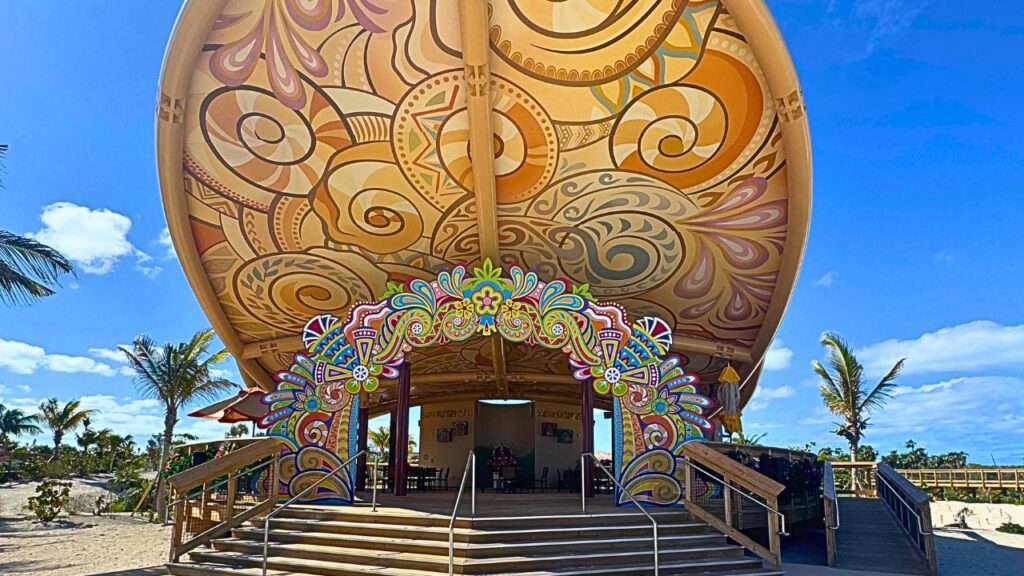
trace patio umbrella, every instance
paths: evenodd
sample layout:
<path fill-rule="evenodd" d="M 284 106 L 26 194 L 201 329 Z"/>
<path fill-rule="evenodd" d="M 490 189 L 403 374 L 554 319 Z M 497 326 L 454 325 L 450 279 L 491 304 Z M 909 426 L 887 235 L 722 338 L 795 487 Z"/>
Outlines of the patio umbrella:
<path fill-rule="evenodd" d="M 214 420 L 219 422 L 232 424 L 239 422 L 251 421 L 255 422 L 261 419 L 269 410 L 269 406 L 261 402 L 265 392 L 258 388 L 243 389 L 236 395 L 191 412 L 189 416 Z"/>

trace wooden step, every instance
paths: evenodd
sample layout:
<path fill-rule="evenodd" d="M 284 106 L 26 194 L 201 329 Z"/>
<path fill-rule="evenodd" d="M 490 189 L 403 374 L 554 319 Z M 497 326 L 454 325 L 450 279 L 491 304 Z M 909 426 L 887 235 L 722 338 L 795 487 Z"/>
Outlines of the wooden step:
<path fill-rule="evenodd" d="M 559 553 L 530 556 L 509 555 L 492 558 L 455 558 L 456 571 L 461 574 L 521 573 L 536 570 L 558 568 L 573 568 L 587 566 L 628 566 L 646 555 L 650 558 L 651 552 L 612 549 L 577 552 L 571 549 L 564 549 Z M 270 556 L 275 559 L 283 557 L 329 563 L 370 566 L 440 572 L 447 572 L 449 559 L 444 555 L 403 552 L 310 544 L 272 542 L 270 546 Z M 706 545 L 676 545 L 660 551 L 660 559 L 665 563 L 692 560 L 728 558 L 743 558 L 743 549 L 737 546 L 722 543 Z M 263 542 L 228 538 L 213 541 L 213 546 L 217 552 L 231 552 L 262 557 Z"/>
<path fill-rule="evenodd" d="M 513 542 L 454 542 L 453 553 L 458 558 L 494 558 L 499 557 L 548 555 L 561 550 L 572 550 L 574 554 L 612 549 L 622 552 L 631 550 L 644 553 L 652 549 L 652 535 L 648 530 L 646 534 L 636 534 L 626 537 L 613 537 L 573 539 L 556 538 Z M 266 534 L 271 542 L 332 546 L 420 554 L 430 554 L 448 557 L 449 545 L 447 540 L 424 540 L 413 537 L 398 538 L 334 533 L 305 530 L 300 531 L 273 529 Z M 659 534 L 659 545 L 663 551 L 679 546 L 705 546 L 726 544 L 725 536 L 716 532 L 709 532 L 686 534 L 668 534 L 662 530 Z M 240 540 L 262 541 L 265 532 L 258 528 L 240 528 L 233 531 L 233 536 Z"/>

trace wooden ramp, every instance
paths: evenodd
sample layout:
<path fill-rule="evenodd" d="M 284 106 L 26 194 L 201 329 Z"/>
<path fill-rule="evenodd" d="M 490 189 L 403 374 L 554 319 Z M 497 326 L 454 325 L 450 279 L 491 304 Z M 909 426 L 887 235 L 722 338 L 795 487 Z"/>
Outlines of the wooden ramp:
<path fill-rule="evenodd" d="M 927 564 L 900 526 L 884 502 L 877 498 L 864 498 L 842 497 L 838 499 L 841 522 L 840 528 L 836 532 L 836 567 L 844 569 L 904 574 L 925 575 L 929 573 Z"/>

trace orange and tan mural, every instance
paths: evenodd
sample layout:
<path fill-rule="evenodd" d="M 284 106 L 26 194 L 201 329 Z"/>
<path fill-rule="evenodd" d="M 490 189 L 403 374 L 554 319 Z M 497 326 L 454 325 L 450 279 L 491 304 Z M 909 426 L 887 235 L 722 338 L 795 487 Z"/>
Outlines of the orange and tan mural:
<path fill-rule="evenodd" d="M 379 299 L 389 282 L 432 277 L 459 264 L 476 265 L 482 261 L 474 166 L 490 161 L 494 173 L 497 223 L 501 265 L 522 264 L 548 282 L 558 277 L 589 288 L 595 298 L 623 304 L 633 315 L 664 318 L 686 354 L 686 338 L 749 351 L 751 368 L 768 345 L 791 289 L 806 231 L 809 195 L 806 139 L 797 143 L 800 178 L 793 182 L 786 123 L 803 125 L 802 105 L 790 94 L 773 94 L 757 54 L 786 54 L 776 36 L 759 29 L 761 46 L 751 46 L 730 3 L 716 0 L 493 0 L 488 4 L 489 80 L 494 158 L 471 158 L 467 92 L 478 88 L 467 81 L 457 1 L 436 0 L 194 0 L 187 4 L 167 55 L 160 114 L 163 146 L 181 146 L 161 158 L 161 175 L 181 175 L 163 188 L 178 249 L 195 247 L 182 259 L 207 309 L 237 355 L 266 372 L 282 368 L 291 349 L 275 344 L 296 338 L 309 318 L 325 312 L 343 317 L 355 303 Z M 447 373 L 489 369 L 492 349 L 478 342 L 410 355 L 415 372 Z M 505 350 L 511 372 L 559 372 L 556 356 L 528 350 Z"/>

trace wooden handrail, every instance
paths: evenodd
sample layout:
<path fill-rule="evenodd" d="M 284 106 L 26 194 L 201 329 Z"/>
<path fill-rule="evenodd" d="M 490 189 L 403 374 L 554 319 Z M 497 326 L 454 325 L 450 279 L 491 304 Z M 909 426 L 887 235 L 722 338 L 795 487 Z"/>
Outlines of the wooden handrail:
<path fill-rule="evenodd" d="M 879 495 L 889 505 L 901 526 L 913 542 L 929 566 L 929 574 L 934 576 L 937 571 L 937 562 L 931 516 L 929 495 L 915 485 L 897 471 L 883 463 L 879 463 L 875 472 L 880 479 L 880 491 Z M 900 514 L 899 505 L 908 509 L 909 514 Z M 896 498 L 885 498 L 891 490 Z M 916 525 L 910 518 L 911 514 L 916 521 Z"/>
<path fill-rule="evenodd" d="M 173 502 L 174 515 L 169 560 L 174 563 L 185 553 L 216 538 L 250 519 L 271 509 L 278 501 L 278 484 L 280 477 L 280 454 L 284 439 L 269 436 L 218 458 L 198 465 L 168 478 L 171 494 L 176 498 Z M 236 506 L 238 477 L 256 473 L 267 474 L 266 484 L 268 488 L 262 500 L 247 509 L 239 510 Z M 209 521 L 215 508 L 220 519 L 188 540 L 184 540 L 186 529 L 186 520 L 197 506 L 199 510 L 199 518 Z M 222 510 L 210 499 L 217 489 L 226 484 L 226 498 Z M 191 489 L 202 486 L 200 494 L 190 494 Z M 250 467 L 263 459 L 263 464 Z"/>
<path fill-rule="evenodd" d="M 737 462 L 713 449 L 700 443 L 692 442 L 682 446 L 682 455 L 687 459 L 685 491 L 684 498 L 687 508 L 693 515 L 719 530 L 735 541 L 777 568 L 781 566 L 781 534 L 778 495 L 785 490 L 785 486 L 770 478 Z M 739 491 L 739 498 L 753 498 L 742 490 L 764 499 L 763 505 L 768 516 L 768 546 L 761 545 L 733 525 L 733 491 Z M 721 475 L 722 479 L 705 478 L 705 480 L 722 482 L 725 513 L 724 520 L 702 507 L 694 498 L 693 487 L 698 473 L 704 474 L 704 470 Z"/>
<path fill-rule="evenodd" d="M 698 442 L 690 442 L 682 447 L 682 454 L 691 458 L 704 467 L 721 475 L 734 485 L 766 498 L 771 497 L 776 497 L 784 490 L 785 486 L 766 476 Z"/>
<path fill-rule="evenodd" d="M 284 443 L 283 439 L 275 437 L 267 437 L 218 458 L 205 462 L 174 475 L 168 478 L 168 482 L 175 491 L 182 493 L 195 487 L 224 476 L 242 467 L 279 452 Z"/>

